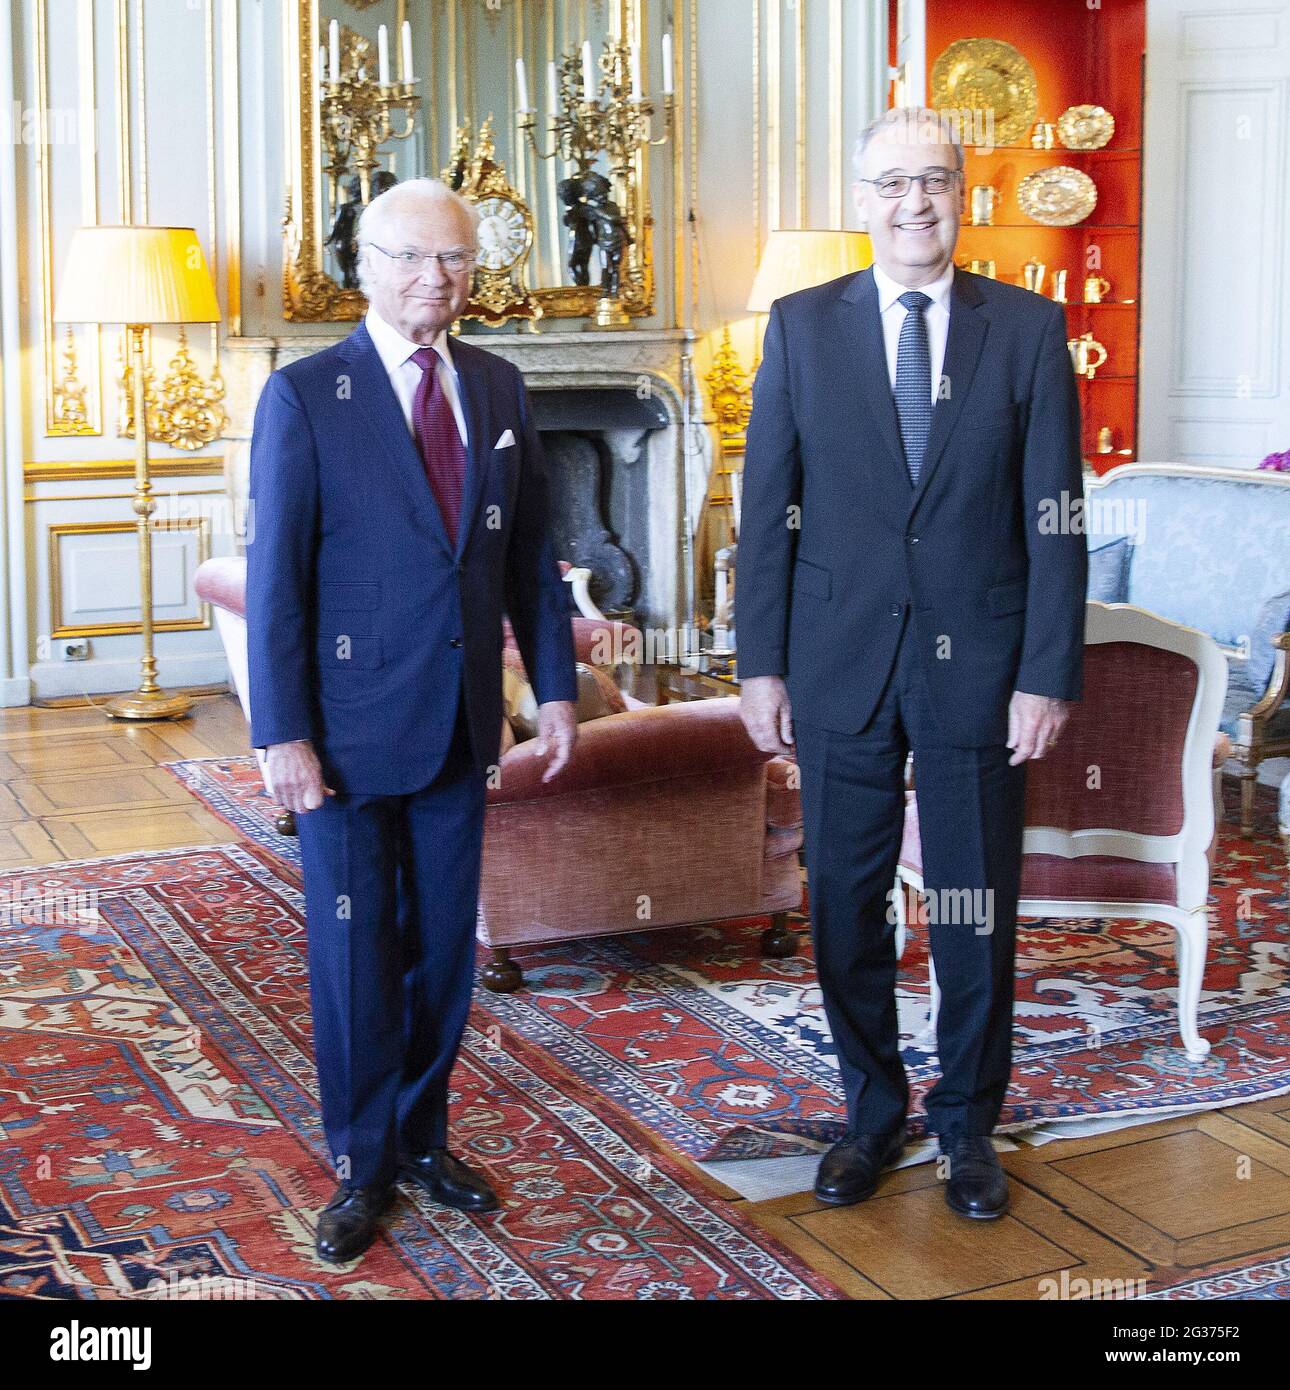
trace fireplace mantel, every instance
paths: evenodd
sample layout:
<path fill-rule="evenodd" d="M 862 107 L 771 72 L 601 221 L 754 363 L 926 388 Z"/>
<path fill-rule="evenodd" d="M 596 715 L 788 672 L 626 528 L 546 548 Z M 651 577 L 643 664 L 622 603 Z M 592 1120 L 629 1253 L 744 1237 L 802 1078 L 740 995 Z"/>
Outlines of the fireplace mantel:
<path fill-rule="evenodd" d="M 530 391 L 625 389 L 650 395 L 664 407 L 668 424 L 649 433 L 643 461 L 648 469 L 650 569 L 643 577 L 638 612 L 644 624 L 681 627 L 693 614 L 693 582 L 689 554 L 707 496 L 716 443 L 692 364 L 695 334 L 687 330 L 630 330 L 603 332 L 551 332 L 462 335 L 461 340 L 498 354 L 521 369 Z M 271 337 L 232 337 L 225 341 L 224 367 L 228 385 L 229 488 L 237 502 L 248 492 L 248 450 L 256 402 L 267 377 L 274 369 L 335 344 L 341 333 Z"/>

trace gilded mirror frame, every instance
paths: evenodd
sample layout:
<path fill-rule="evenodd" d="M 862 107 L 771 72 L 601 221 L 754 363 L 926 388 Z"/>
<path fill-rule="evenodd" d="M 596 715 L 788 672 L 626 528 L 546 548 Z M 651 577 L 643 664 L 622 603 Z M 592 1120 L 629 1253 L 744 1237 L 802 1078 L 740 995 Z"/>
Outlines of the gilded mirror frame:
<path fill-rule="evenodd" d="M 352 322 L 362 318 L 367 301 L 359 290 L 343 288 L 325 269 L 322 226 L 316 210 L 322 169 L 320 136 L 314 101 L 306 95 L 316 90 L 320 35 L 319 0 L 284 0 L 284 73 L 298 75 L 285 83 L 286 155 L 286 195 L 283 222 L 283 315 L 286 320 L 308 322 Z M 624 268 L 621 303 L 632 318 L 650 317 L 655 311 L 653 248 L 654 219 L 649 208 L 649 146 L 636 149 L 627 187 L 618 189 L 635 240 Z M 601 290 L 595 285 L 533 285 L 532 292 L 547 318 L 591 317 L 595 312 Z M 649 68 L 649 0 L 606 0 L 613 40 L 641 43 L 643 68 Z"/>

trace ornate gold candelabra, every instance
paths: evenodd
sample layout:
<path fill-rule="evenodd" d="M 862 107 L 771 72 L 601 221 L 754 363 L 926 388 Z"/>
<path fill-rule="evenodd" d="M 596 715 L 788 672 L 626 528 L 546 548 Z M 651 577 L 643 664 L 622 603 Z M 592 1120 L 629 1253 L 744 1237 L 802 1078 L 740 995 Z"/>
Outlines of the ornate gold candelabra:
<path fill-rule="evenodd" d="M 665 145 L 674 136 L 676 107 L 674 93 L 663 94 L 663 132 L 655 138 L 653 128 L 656 107 L 636 90 L 630 45 L 607 41 L 598 59 L 600 75 L 594 100 L 586 100 L 581 54 L 577 50 L 564 55 L 555 68 L 555 109 L 550 118 L 551 149 L 543 153 L 536 135 L 536 114 L 532 109 L 518 111 L 518 125 L 539 160 L 559 158 L 576 169 L 579 176 L 590 172 L 601 153 L 605 155 L 616 186 L 621 190 L 625 225 L 634 228 L 641 226 L 638 211 L 640 192 L 633 177 L 633 160 L 641 147 Z M 603 294 L 597 304 L 596 326 L 614 328 L 629 326 L 630 318 L 618 295 Z M 630 247 L 629 252 L 634 264 L 637 247 Z"/>
<path fill-rule="evenodd" d="M 386 83 L 368 80 L 367 73 L 373 60 L 371 42 L 346 27 L 342 32 L 339 73 L 329 72 L 327 81 L 320 83 L 319 110 L 321 139 L 325 156 L 323 169 L 328 181 L 329 208 L 338 207 L 341 180 L 352 167 L 359 173 L 362 203 L 369 202 L 372 173 L 380 166 L 379 150 L 389 139 L 408 139 L 415 130 L 415 114 L 421 100 L 414 90 L 418 81 L 403 79 Z M 395 128 L 393 117 L 395 112 L 403 112 L 403 128 Z"/>

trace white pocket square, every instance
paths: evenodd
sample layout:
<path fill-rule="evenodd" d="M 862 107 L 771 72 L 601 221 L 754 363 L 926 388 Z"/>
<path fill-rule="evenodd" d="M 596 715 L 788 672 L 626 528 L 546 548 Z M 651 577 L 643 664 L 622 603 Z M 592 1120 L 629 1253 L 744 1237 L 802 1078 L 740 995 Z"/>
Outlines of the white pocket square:
<path fill-rule="evenodd" d="M 508 428 L 503 433 L 494 445 L 494 449 L 499 449 L 511 446 L 515 444 L 515 439 L 512 430 Z"/>

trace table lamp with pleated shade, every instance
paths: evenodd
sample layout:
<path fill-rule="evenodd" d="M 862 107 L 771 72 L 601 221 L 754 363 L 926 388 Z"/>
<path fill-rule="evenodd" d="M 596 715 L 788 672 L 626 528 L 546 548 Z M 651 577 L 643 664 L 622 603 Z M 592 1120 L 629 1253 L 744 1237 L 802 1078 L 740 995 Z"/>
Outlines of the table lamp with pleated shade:
<path fill-rule="evenodd" d="M 764 248 L 747 305 L 748 312 L 768 313 L 774 301 L 784 295 L 820 284 L 868 267 L 873 259 L 870 239 L 866 233 L 855 231 L 804 229 L 772 231 Z"/>
<path fill-rule="evenodd" d="M 169 719 L 186 715 L 193 705 L 189 697 L 164 691 L 157 684 L 153 644 L 151 516 L 156 507 L 148 472 L 144 333 L 148 324 L 217 322 L 221 316 L 211 276 L 194 229 L 150 226 L 82 226 L 73 235 L 52 315 L 57 322 L 121 323 L 126 327 L 130 343 L 136 453 L 134 510 L 138 519 L 142 643 L 141 684 L 134 693 L 109 700 L 105 710 L 114 717 L 135 720 Z"/>

